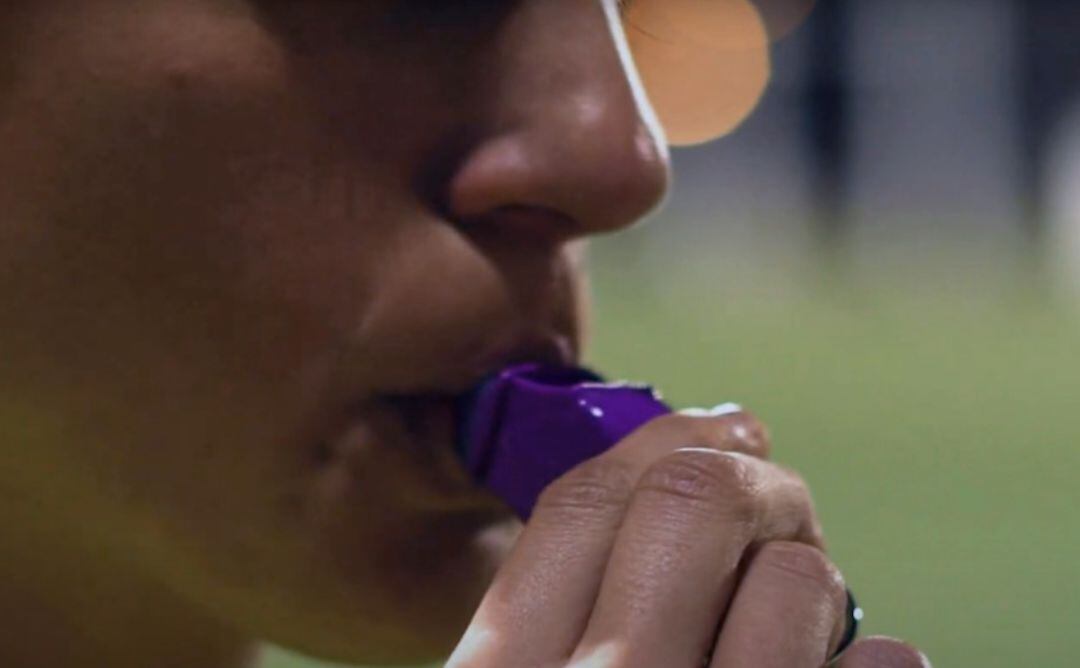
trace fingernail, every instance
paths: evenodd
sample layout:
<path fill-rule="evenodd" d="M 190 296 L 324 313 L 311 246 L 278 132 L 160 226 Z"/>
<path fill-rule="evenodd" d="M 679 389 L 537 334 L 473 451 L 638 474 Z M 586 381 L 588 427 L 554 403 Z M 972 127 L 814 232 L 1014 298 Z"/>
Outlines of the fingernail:
<path fill-rule="evenodd" d="M 679 413 L 691 417 L 720 417 L 745 412 L 741 405 L 728 402 L 708 409 L 704 408 L 690 408 L 679 411 Z"/>
<path fill-rule="evenodd" d="M 743 407 L 739 404 L 730 402 L 718 405 L 709 410 L 709 415 L 713 417 L 717 417 L 744 412 Z"/>

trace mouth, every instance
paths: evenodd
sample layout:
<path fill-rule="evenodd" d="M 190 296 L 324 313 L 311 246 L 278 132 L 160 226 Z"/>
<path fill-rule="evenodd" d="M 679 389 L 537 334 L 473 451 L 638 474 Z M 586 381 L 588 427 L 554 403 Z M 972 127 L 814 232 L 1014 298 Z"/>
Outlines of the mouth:
<path fill-rule="evenodd" d="M 332 446 L 331 451 L 348 453 L 348 460 L 356 459 L 361 451 L 375 447 L 385 456 L 397 461 L 396 469 L 416 478 L 410 486 L 409 504 L 440 512 L 482 508 L 502 510 L 503 505 L 490 493 L 480 487 L 467 469 L 460 453 L 460 436 L 467 417 L 465 397 L 488 378 L 509 366 L 527 363 L 566 366 L 576 364 L 577 352 L 568 338 L 539 337 L 503 347 L 497 347 L 462 364 L 451 363 L 448 368 L 434 371 L 429 378 L 419 379 L 375 395 L 350 417 L 351 423 Z"/>
<path fill-rule="evenodd" d="M 470 399 L 485 382 L 506 368 L 524 364 L 536 364 L 561 367 L 575 364 L 577 355 L 568 340 L 549 337 L 502 350 L 495 350 L 480 359 L 461 376 L 438 384 L 436 390 L 421 388 L 411 393 L 386 395 L 386 401 L 398 409 L 417 440 L 435 440 L 441 445 L 440 450 L 454 453 L 458 465 L 463 452 L 462 439 L 472 403 Z"/>

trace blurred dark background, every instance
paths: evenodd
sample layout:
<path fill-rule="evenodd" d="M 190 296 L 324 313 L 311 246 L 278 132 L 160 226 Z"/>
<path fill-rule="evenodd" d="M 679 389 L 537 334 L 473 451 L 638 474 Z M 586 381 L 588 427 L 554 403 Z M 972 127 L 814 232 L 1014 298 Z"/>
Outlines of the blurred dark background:
<path fill-rule="evenodd" d="M 820 0 L 803 25 L 774 45 L 773 79 L 760 105 L 740 129 L 722 141 L 677 153 L 678 187 L 667 214 L 712 223 L 719 212 L 751 235 L 780 237 L 832 262 L 858 264 L 875 246 L 918 238 L 930 229 L 936 237 L 961 242 L 975 234 L 1051 274 L 1072 272 L 1058 255 L 1063 243 L 1079 244 L 1070 228 L 1077 224 L 1076 186 L 1080 159 L 1080 7 L 1066 0 L 908 0 L 904 2 Z"/>

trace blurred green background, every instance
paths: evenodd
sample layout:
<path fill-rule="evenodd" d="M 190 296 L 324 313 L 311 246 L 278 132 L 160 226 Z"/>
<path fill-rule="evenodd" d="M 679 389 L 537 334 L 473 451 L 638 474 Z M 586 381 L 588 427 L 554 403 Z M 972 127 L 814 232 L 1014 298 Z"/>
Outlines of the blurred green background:
<path fill-rule="evenodd" d="M 865 632 L 897 635 L 919 644 L 938 666 L 1070 666 L 1080 652 L 1080 640 L 1072 628 L 1080 616 L 1076 560 L 1080 550 L 1077 480 L 1080 465 L 1080 321 L 1071 307 L 1051 299 L 1025 264 L 1004 253 L 959 246 L 872 262 L 874 269 L 825 270 L 780 252 L 735 257 L 724 247 L 722 226 L 709 241 L 671 221 L 659 220 L 641 230 L 598 244 L 594 252 L 596 308 L 591 360 L 611 375 L 653 381 L 678 406 L 707 405 L 737 399 L 771 424 L 778 459 L 802 472 L 810 482 L 827 529 L 831 550 L 867 612 Z M 309 668 L 320 665 L 274 652 L 269 668 Z"/>

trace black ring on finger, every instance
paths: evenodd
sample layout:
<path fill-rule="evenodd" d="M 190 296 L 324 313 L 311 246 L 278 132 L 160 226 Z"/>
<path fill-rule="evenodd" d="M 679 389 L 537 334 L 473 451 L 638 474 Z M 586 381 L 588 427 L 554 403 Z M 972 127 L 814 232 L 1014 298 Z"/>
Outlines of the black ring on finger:
<path fill-rule="evenodd" d="M 862 608 L 858 606 L 854 596 L 850 589 L 847 589 L 847 604 L 845 618 L 845 630 L 840 642 L 836 651 L 830 659 L 830 663 L 836 661 L 854 642 L 858 635 L 859 625 L 864 615 Z"/>

